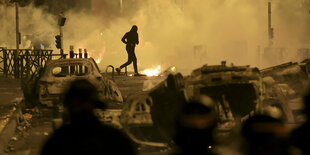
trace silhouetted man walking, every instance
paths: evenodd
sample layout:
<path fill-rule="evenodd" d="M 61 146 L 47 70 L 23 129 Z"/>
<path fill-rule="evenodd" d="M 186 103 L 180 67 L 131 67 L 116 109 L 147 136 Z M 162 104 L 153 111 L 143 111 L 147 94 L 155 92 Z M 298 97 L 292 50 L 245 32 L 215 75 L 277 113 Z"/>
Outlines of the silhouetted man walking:
<path fill-rule="evenodd" d="M 125 45 L 126 43 L 126 50 L 128 54 L 128 61 L 122 65 L 118 68 L 116 68 L 116 72 L 117 71 L 119 75 L 120 73 L 122 68 L 123 68 L 129 65 L 133 62 L 133 63 L 135 74 L 133 75 L 137 76 L 141 75 L 138 73 L 137 64 L 137 59 L 135 53 L 135 46 L 139 44 L 139 40 L 138 33 L 137 34 L 138 29 L 136 25 L 133 25 L 130 31 L 125 34 L 121 40 Z"/>

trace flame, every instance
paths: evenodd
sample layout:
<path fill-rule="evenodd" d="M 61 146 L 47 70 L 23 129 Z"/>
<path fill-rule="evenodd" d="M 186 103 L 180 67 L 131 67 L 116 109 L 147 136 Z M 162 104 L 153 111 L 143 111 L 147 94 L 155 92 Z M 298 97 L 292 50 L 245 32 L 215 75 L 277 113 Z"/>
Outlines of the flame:
<path fill-rule="evenodd" d="M 99 58 L 94 61 L 98 64 L 101 62 L 101 58 Z"/>
<path fill-rule="evenodd" d="M 88 50 L 88 58 L 92 57 L 98 65 L 102 60 L 105 52 L 105 47 L 102 47 L 101 51 L 100 52 L 96 52 L 98 51 L 93 49 L 92 50 Z M 79 43 L 77 47 L 79 47 L 78 49 L 86 49 L 88 48 L 83 48 L 81 47 L 86 47 L 83 43 Z M 82 53 L 82 58 L 84 58 L 84 50 L 82 51 L 83 55 Z M 77 57 L 75 54 L 74 58 L 79 58 L 77 54 Z M 101 36 L 101 33 L 100 34 Z"/>
<path fill-rule="evenodd" d="M 104 50 L 102 50 L 101 54 L 100 52 L 98 56 L 95 56 L 93 57 L 96 63 L 98 64 L 102 61 L 104 53 Z"/>
<path fill-rule="evenodd" d="M 161 66 L 159 65 L 158 64 L 157 68 L 153 69 L 146 69 L 142 71 L 142 74 L 145 74 L 147 76 L 159 76 L 159 75 L 161 71 Z"/>

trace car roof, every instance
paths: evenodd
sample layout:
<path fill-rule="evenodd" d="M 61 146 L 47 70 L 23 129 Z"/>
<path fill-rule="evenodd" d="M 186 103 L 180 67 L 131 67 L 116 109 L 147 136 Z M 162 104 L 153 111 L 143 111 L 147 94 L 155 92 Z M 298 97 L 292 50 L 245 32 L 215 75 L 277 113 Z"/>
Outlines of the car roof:
<path fill-rule="evenodd" d="M 100 70 L 97 64 L 93 58 L 71 58 L 69 59 L 65 59 L 51 60 L 47 61 L 46 66 L 48 66 L 54 64 L 60 64 L 69 62 L 69 63 L 90 62 L 94 64 L 100 73 Z"/>
<path fill-rule="evenodd" d="M 94 59 L 92 58 L 72 58 L 68 59 L 60 59 L 54 60 L 50 60 L 46 63 L 50 64 L 53 63 L 51 64 L 58 63 L 73 62 L 78 62 L 91 61 Z"/>

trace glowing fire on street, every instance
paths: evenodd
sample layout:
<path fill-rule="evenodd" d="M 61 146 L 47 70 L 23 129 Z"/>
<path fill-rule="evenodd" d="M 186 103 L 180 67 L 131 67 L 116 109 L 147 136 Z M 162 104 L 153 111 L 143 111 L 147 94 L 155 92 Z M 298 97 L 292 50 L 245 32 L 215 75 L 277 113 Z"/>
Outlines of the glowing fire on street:
<path fill-rule="evenodd" d="M 150 69 L 146 69 L 142 71 L 142 74 L 145 74 L 147 76 L 158 76 L 160 74 L 161 70 L 161 66 L 159 65 L 158 64 L 157 68 Z"/>

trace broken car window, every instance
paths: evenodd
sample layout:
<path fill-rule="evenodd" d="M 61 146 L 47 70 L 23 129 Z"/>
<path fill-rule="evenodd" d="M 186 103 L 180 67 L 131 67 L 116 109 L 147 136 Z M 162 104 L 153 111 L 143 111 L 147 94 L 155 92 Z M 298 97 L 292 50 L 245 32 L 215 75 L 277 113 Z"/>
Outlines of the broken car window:
<path fill-rule="evenodd" d="M 81 64 L 65 64 L 67 65 L 56 66 L 52 68 L 52 75 L 56 77 L 63 77 L 75 75 L 76 76 L 83 76 L 88 74 L 89 72 L 89 67 L 87 65 Z"/>

